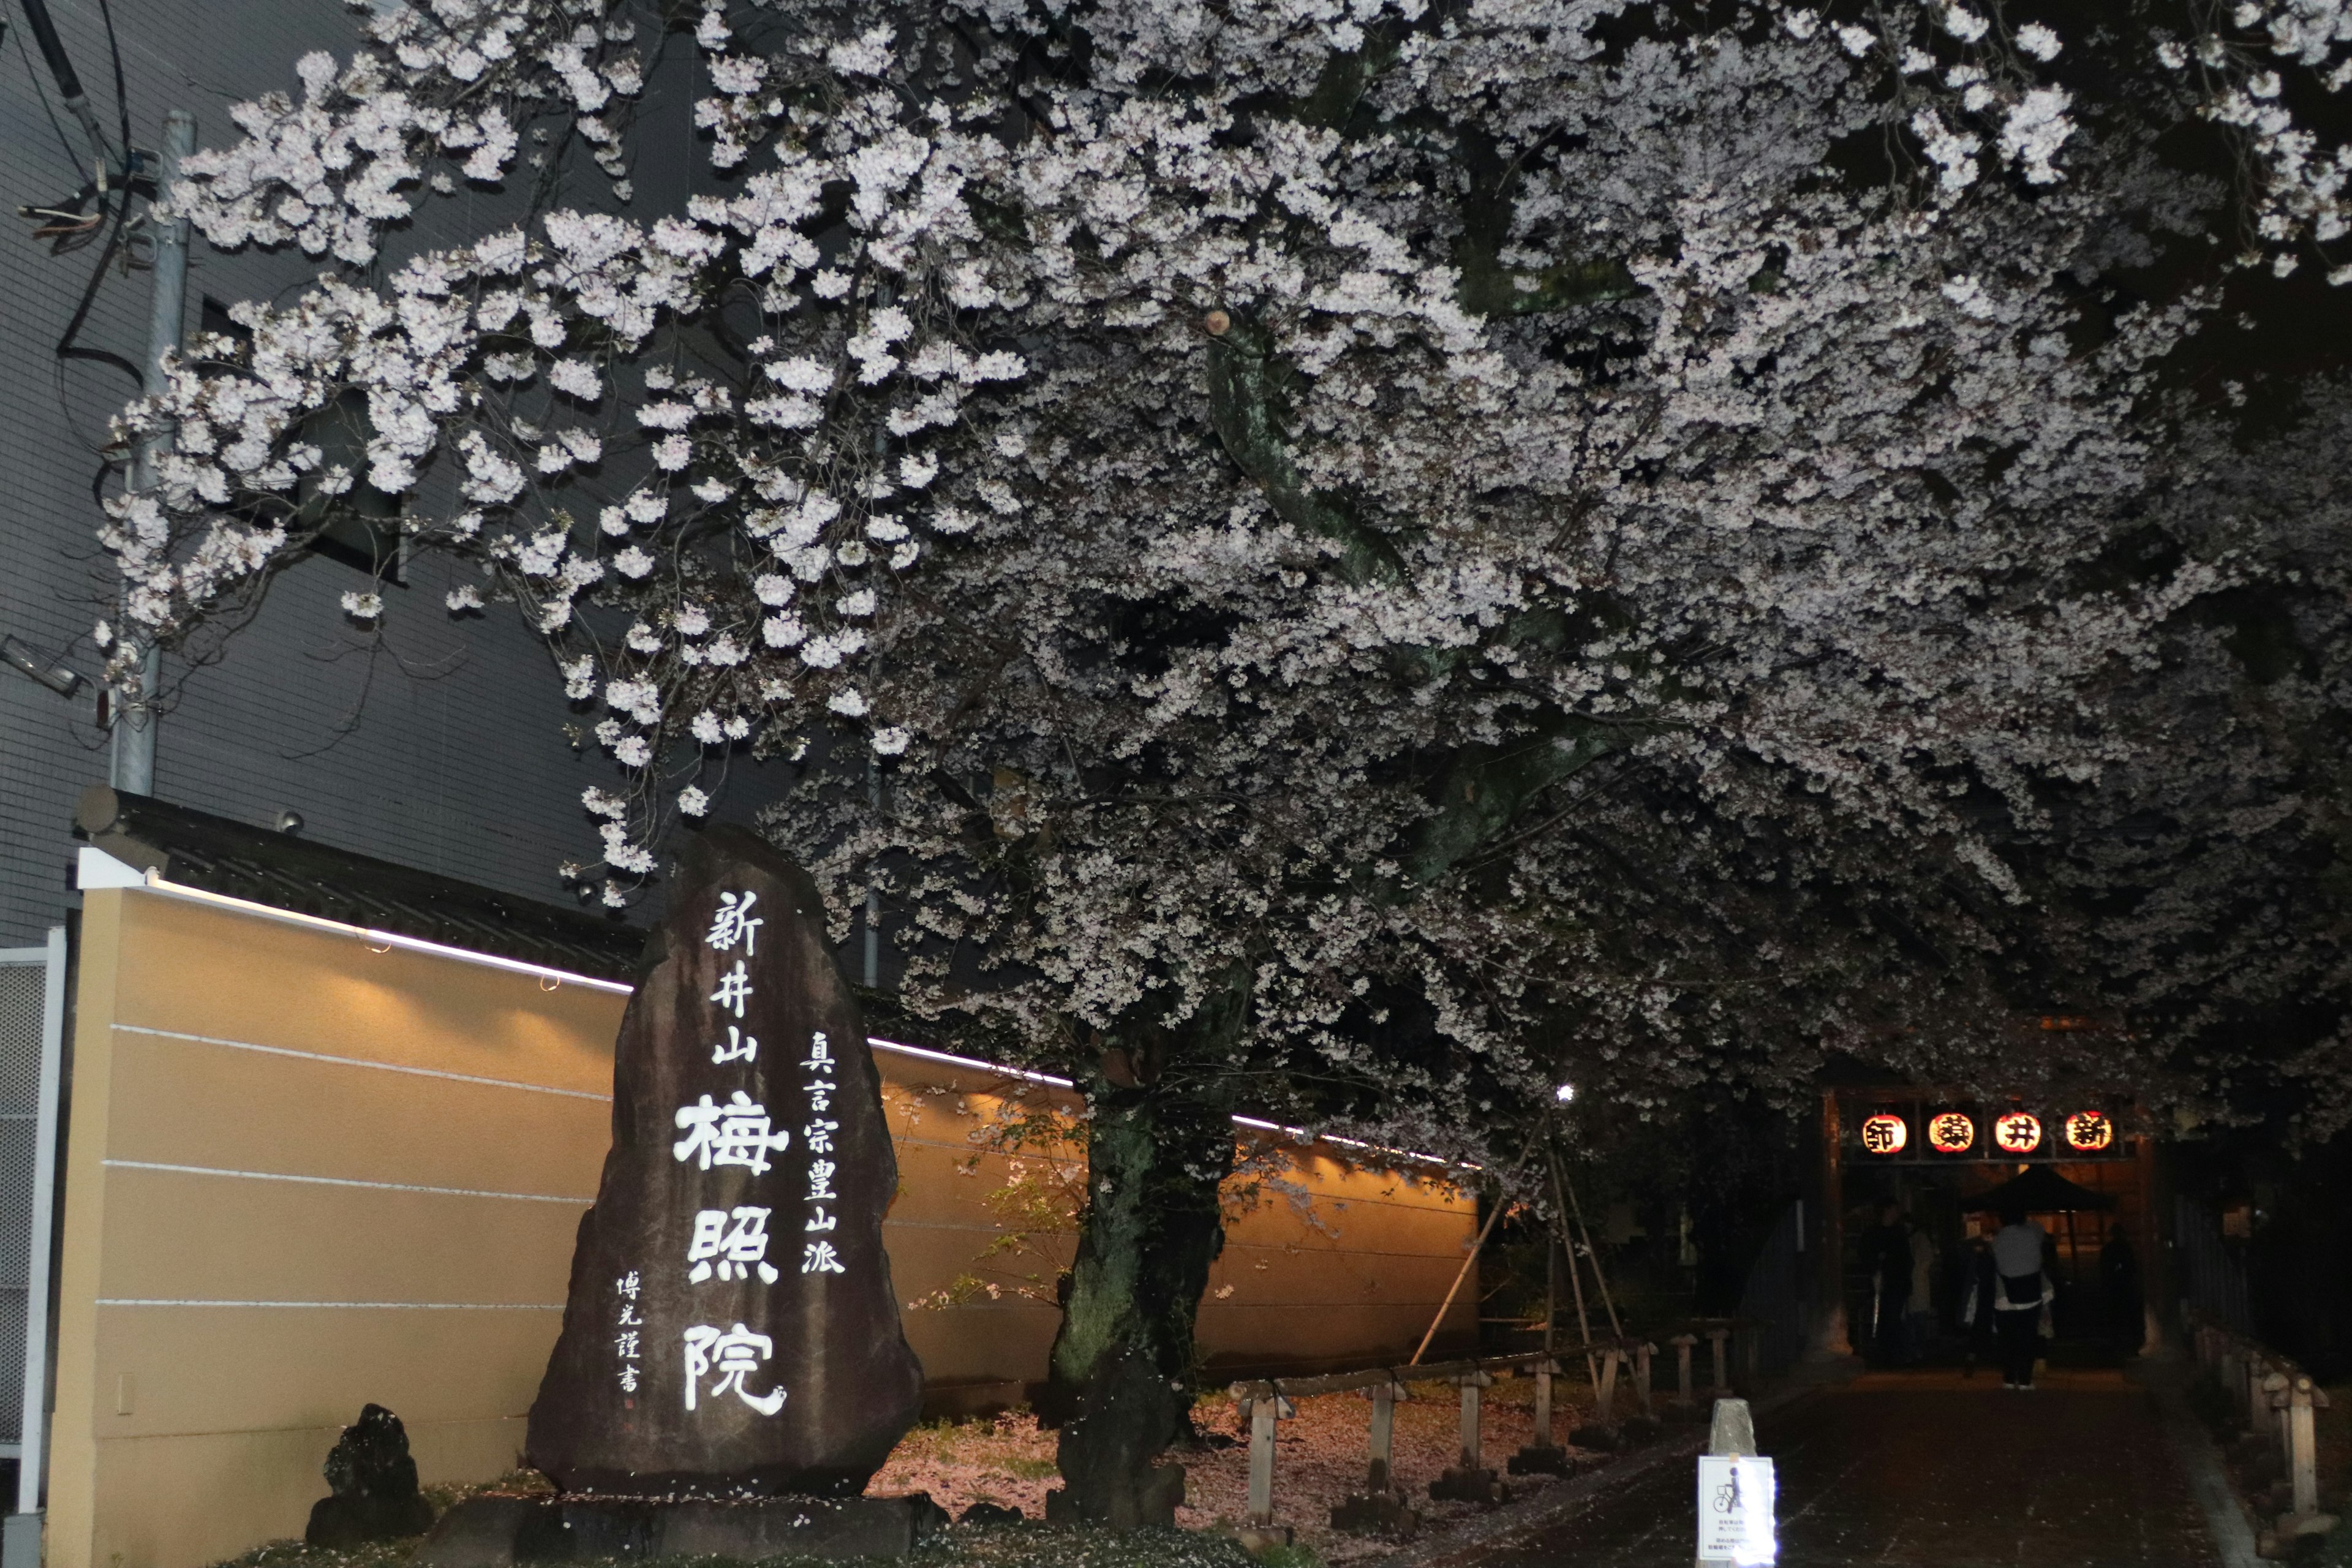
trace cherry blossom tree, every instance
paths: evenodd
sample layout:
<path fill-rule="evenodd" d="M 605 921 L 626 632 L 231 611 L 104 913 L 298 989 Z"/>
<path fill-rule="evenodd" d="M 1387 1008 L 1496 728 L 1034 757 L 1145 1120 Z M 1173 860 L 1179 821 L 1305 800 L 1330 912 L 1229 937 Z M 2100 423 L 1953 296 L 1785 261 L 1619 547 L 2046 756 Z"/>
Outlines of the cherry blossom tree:
<path fill-rule="evenodd" d="M 205 635 L 362 492 L 400 499 L 409 541 L 480 563 L 452 614 L 510 601 L 541 633 L 617 781 L 587 792 L 603 859 L 570 873 L 614 906 L 638 896 L 671 823 L 704 816 L 738 752 L 808 775 L 764 826 L 811 865 L 844 930 L 872 891 L 901 913 L 908 968 L 896 1005 L 1074 1072 L 1087 1088 L 1091 1189 L 1052 1365 L 1068 1510 L 1117 1523 L 1169 1516 L 1179 1479 L 1154 1465 L 1188 1408 L 1193 1312 L 1221 1236 L 1215 1199 L 1241 1108 L 1510 1164 L 1525 1116 L 1564 1070 L 1632 1111 L 1707 1080 L 1785 1090 L 1835 1049 L 1940 1077 L 2170 1070 L 2176 1035 L 2029 1054 L 1983 1022 L 2064 984 L 2198 1026 L 2159 958 L 2161 908 L 2137 938 L 2074 918 L 2128 871 L 2074 828 L 2132 798 L 2231 798 L 2164 752 L 2155 717 L 2184 685 L 2226 683 L 2200 607 L 2298 567 L 2266 516 L 2222 527 L 2231 411 L 2179 367 L 2216 317 L 2301 266 L 2340 282 L 2347 158 L 2326 128 L 2352 26 L 2326 0 L 2106 18 L 1929 5 L 1185 5 L 1171 0 L 861 8 L 807 0 L 657 7 L 591 0 L 438 0 L 379 15 L 353 60 L 302 59 L 299 92 L 240 108 L 241 142 L 199 157 L 179 204 L 215 244 L 292 247 L 332 264 L 316 285 L 194 346 L 124 435 L 162 443 L 155 486 L 109 504 L 122 599 L 100 632 L 127 688 L 149 648 Z M 632 110 L 661 39 L 691 40 L 704 168 L 675 200 L 633 190 Z M 432 192 L 509 181 L 543 193 L 514 227 L 385 259 Z M 339 458 L 323 421 L 364 406 L 364 460 Z M 2111 570 L 2167 507 L 2171 548 Z M 2316 475 L 2343 449 L 2323 420 L 2297 459 Z"/>

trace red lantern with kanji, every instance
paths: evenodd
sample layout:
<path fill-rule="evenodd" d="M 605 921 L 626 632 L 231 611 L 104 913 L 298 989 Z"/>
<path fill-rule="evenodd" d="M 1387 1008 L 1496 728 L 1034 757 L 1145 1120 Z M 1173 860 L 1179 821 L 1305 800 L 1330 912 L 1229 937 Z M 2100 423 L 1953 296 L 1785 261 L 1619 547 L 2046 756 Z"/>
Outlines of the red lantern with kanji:
<path fill-rule="evenodd" d="M 2065 1138 L 2069 1145 L 2077 1151 L 2091 1152 L 2105 1150 L 2112 1145 L 2115 1134 L 2112 1121 L 2105 1114 L 2094 1110 L 2083 1110 L 2069 1116 L 2064 1122 Z"/>
<path fill-rule="evenodd" d="M 1864 1151 L 1876 1155 L 1892 1155 L 1899 1152 L 1907 1145 L 1907 1124 L 1901 1117 L 1888 1113 L 1877 1113 L 1866 1118 L 1861 1124 L 1860 1136 Z"/>
<path fill-rule="evenodd" d="M 1997 1145 L 2006 1152 L 2013 1154 L 2029 1154 L 2041 1144 L 2042 1133 L 2042 1124 L 2036 1117 L 2024 1111 L 2011 1111 L 1997 1118 L 1994 1124 L 1994 1136 Z"/>
<path fill-rule="evenodd" d="M 1938 1152 L 1953 1154 L 1965 1152 L 1973 1146 L 1977 1131 L 1972 1120 L 1965 1114 L 1955 1111 L 1948 1111 L 1933 1116 L 1928 1124 L 1928 1138 L 1931 1147 Z"/>

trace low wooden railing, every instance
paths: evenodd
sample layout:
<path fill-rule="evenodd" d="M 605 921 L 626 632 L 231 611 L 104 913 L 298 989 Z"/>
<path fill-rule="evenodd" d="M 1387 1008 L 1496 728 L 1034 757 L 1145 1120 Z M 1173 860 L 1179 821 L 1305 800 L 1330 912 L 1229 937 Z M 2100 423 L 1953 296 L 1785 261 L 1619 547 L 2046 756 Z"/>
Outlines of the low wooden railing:
<path fill-rule="evenodd" d="M 1278 1421 L 1294 1417 L 1299 1399 L 1357 1392 L 1369 1393 L 1371 1406 L 1366 1489 L 1333 1510 L 1332 1524 L 1339 1529 L 1411 1532 L 1415 1518 L 1393 1471 L 1394 1406 L 1410 1383 L 1452 1382 L 1460 1396 L 1459 1461 L 1430 1485 L 1433 1497 L 1497 1502 L 1508 1497 L 1508 1487 L 1482 1458 L 1483 1392 L 1499 1373 L 1523 1373 L 1535 1380 L 1533 1437 L 1508 1467 L 1516 1473 L 1568 1473 L 1566 1452 L 1553 1438 L 1553 1379 L 1562 1374 L 1562 1363 L 1585 1357 L 1594 1390 L 1596 1424 L 1612 1423 L 1622 1371 L 1639 1415 L 1654 1415 L 1653 1361 L 1659 1346 L 1638 1336 L 1557 1346 L 1554 1351 L 1368 1368 L 1299 1378 L 1244 1380 L 1230 1385 L 1251 1446 L 1246 1526 L 1258 1532 L 1275 1531 L 1276 1439 Z M 1667 1342 L 1676 1350 L 1676 1403 L 1696 1409 L 1693 1352 L 1703 1337 L 1711 1345 L 1712 1395 L 1729 1394 L 1733 1342 L 1752 1326 L 1734 1319 L 1699 1320 Z M 1749 1331 L 1743 1345 L 1748 1384 L 1755 1382 L 1755 1334 Z"/>
<path fill-rule="evenodd" d="M 2251 1432 L 2265 1433 L 2275 1441 L 2292 1488 L 2292 1513 L 2278 1521 L 2281 1534 L 2293 1534 L 2300 1523 L 2319 1519 L 2315 1410 L 2328 1407 L 2327 1396 L 2297 1364 L 2250 1337 L 2192 1308 L 2183 1308 L 2200 1368 L 2214 1380 L 2229 1399 L 2232 1412 Z"/>

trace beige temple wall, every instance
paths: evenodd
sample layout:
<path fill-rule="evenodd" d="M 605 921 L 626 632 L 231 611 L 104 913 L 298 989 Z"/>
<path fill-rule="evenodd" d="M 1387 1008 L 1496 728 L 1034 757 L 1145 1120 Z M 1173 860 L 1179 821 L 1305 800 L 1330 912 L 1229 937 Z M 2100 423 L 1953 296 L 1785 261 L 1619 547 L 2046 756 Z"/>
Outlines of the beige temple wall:
<path fill-rule="evenodd" d="M 202 1568 L 270 1539 L 299 1534 L 335 1434 L 370 1400 L 399 1411 L 426 1482 L 487 1479 L 511 1468 L 561 1314 L 574 1230 L 607 1147 L 612 1044 L 625 997 L 451 957 L 365 947 L 356 938 L 155 891 L 95 889 L 85 894 L 66 1168 L 47 1534 L 49 1568 Z M 1475 1216 L 1451 1193 L 1303 1152 L 1290 1173 L 1298 1194 L 1270 1193 L 1234 1226 L 1200 1324 L 1212 1367 L 1239 1370 L 1364 1360 L 1417 1341 L 1465 1253 Z M 957 1278 L 1000 1230 L 986 1196 L 1004 1182 L 1003 1156 L 977 1151 L 1006 1081 L 1000 1075 L 878 1050 L 902 1179 L 886 1232 L 901 1302 L 929 1296 Z M 908 1332 L 937 1390 L 1010 1394 L 1042 1377 L 1055 1310 L 1009 1293 L 996 1300 L 906 1313 Z M 1448 1342 L 1475 1334 L 1474 1302 L 1449 1315 Z M 1067 1238 L 1043 1237 L 1046 1263 L 1066 1252 Z"/>

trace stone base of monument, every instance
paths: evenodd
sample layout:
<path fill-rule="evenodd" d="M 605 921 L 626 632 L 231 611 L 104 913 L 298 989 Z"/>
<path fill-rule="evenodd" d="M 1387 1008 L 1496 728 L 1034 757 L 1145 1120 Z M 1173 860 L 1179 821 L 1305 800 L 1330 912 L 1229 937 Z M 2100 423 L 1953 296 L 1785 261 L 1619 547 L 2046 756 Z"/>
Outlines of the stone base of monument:
<path fill-rule="evenodd" d="M 1333 1529 L 1352 1533 L 1387 1535 L 1408 1540 L 1417 1532 L 1419 1518 L 1402 1491 L 1383 1490 L 1349 1495 L 1330 1510 L 1330 1524 Z"/>
<path fill-rule="evenodd" d="M 373 1542 L 418 1536 L 426 1532 L 434 1523 L 431 1503 L 414 1491 L 405 1497 L 381 1498 L 364 1495 L 336 1495 L 319 1500 L 309 1516 L 304 1542 L 334 1550 L 348 1550 Z"/>
<path fill-rule="evenodd" d="M 907 1497 L 827 1499 L 788 1497 L 737 1500 L 478 1496 L 450 1509 L 418 1548 L 413 1560 L 418 1568 L 507 1568 L 513 1564 L 619 1558 L 721 1557 L 745 1563 L 781 1556 L 830 1559 L 904 1556 L 947 1522 L 947 1514 L 925 1493 Z"/>
<path fill-rule="evenodd" d="M 1185 1500 L 1186 1471 L 1179 1465 L 1154 1465 L 1146 1479 L 1130 1500 L 1124 1500 L 1108 1520 L 1092 1519 L 1081 1513 L 1072 1503 L 1066 1488 L 1056 1488 L 1045 1495 L 1045 1521 L 1051 1524 L 1107 1524 L 1116 1531 L 1153 1526 L 1174 1528 L 1176 1510 Z"/>
<path fill-rule="evenodd" d="M 1511 1489 L 1490 1468 L 1457 1467 L 1449 1468 L 1428 1485 L 1431 1498 L 1440 1500 L 1458 1500 L 1480 1503 L 1498 1503 L 1509 1500 Z"/>

